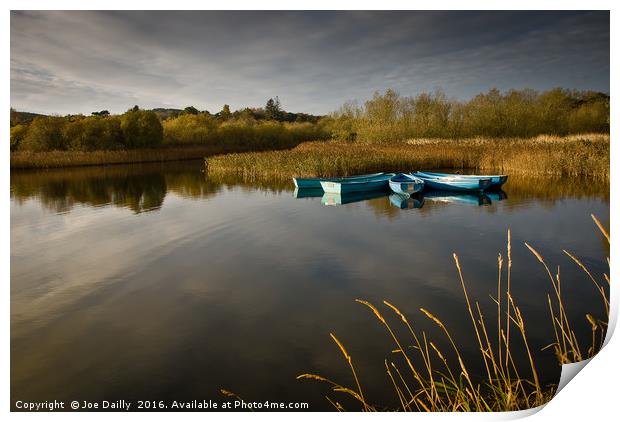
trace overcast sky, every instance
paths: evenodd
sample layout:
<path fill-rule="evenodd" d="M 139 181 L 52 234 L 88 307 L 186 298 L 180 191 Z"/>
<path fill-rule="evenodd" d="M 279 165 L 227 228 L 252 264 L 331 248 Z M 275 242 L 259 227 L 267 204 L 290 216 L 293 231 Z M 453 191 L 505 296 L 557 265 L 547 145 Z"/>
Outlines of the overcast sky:
<path fill-rule="evenodd" d="M 11 105 L 19 110 L 46 113 L 85 113 L 103 109 L 121 113 L 135 104 L 145 108 L 194 106 L 217 113 L 226 102 L 232 109 L 263 105 L 269 97 L 279 96 L 283 106 L 288 111 L 325 114 L 351 99 L 366 100 L 375 90 L 395 89 L 405 96 L 442 88 L 450 98 L 465 99 L 493 87 L 505 89 L 526 87 L 542 90 L 558 86 L 609 92 L 609 12 L 284 12 L 118 12 L 48 11 L 42 12 L 11 12 Z"/>

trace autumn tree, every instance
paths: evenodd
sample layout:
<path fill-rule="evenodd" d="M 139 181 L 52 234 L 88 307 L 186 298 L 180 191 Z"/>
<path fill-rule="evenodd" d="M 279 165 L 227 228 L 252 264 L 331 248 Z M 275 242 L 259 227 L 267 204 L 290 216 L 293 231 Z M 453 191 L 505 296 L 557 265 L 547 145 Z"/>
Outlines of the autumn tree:
<path fill-rule="evenodd" d="M 121 116 L 120 126 L 123 136 L 123 141 L 126 148 L 146 148 L 159 146 L 162 142 L 163 138 L 163 128 L 155 112 L 144 110 L 136 110 L 132 109 Z"/>
<path fill-rule="evenodd" d="M 271 98 L 267 101 L 265 108 L 265 118 L 268 120 L 281 120 L 283 113 L 281 107 L 280 101 L 277 95 L 275 99 Z"/>
<path fill-rule="evenodd" d="M 189 106 L 184 108 L 183 113 L 186 114 L 196 115 L 199 114 L 199 110 L 197 109 L 193 106 Z"/>

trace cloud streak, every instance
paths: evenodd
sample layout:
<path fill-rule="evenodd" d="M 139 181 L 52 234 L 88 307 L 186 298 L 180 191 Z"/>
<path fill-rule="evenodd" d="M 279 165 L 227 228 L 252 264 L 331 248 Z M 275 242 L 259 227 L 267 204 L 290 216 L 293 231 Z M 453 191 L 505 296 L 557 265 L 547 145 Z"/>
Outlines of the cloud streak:
<path fill-rule="evenodd" d="M 181 107 L 190 105 L 216 112 L 226 102 L 234 108 L 263 105 L 267 98 L 279 95 L 287 110 L 327 113 L 348 99 L 365 99 L 375 91 L 392 87 L 407 95 L 440 88 L 453 98 L 466 98 L 493 87 L 546 89 L 557 86 L 570 88 L 609 91 L 609 12 L 430 12 L 345 12 L 207 11 L 95 12 L 81 11 L 15 12 L 11 12 L 11 103 L 16 109 L 50 113 L 87 113 L 105 108 L 119 113 L 135 104 L 145 107 Z"/>

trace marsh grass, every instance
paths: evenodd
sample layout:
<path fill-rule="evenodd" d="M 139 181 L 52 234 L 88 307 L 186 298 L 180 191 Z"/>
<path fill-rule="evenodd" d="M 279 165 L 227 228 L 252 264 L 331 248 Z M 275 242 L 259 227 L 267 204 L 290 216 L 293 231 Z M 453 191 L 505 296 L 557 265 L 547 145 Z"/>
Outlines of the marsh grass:
<path fill-rule="evenodd" d="M 213 151 L 213 148 L 196 147 L 192 148 L 171 148 L 124 150 L 110 150 L 86 152 L 76 151 L 55 151 L 41 152 L 23 151 L 11 152 L 10 165 L 12 169 L 56 168 L 61 167 L 86 166 L 148 162 L 159 162 L 202 158 L 206 155 L 225 151 Z"/>
<path fill-rule="evenodd" d="M 235 174 L 249 181 L 261 179 L 289 179 L 293 177 L 322 177 L 343 176 L 381 171 L 387 172 L 410 171 L 441 168 L 446 169 L 490 171 L 526 175 L 581 177 L 609 181 L 610 147 L 609 135 L 593 134 L 562 136 L 547 135 L 530 138 L 495 139 L 491 138 L 474 138 L 458 140 L 444 139 L 416 139 L 399 142 L 366 144 L 358 142 L 333 141 L 327 142 L 305 142 L 290 150 L 222 155 L 207 158 L 207 166 L 210 173 L 228 173 Z"/>
<path fill-rule="evenodd" d="M 10 153 L 10 169 L 39 169 L 84 166 L 92 166 L 116 164 L 163 162 L 197 159 L 202 159 L 206 156 L 236 152 L 263 150 L 278 148 L 273 146 L 259 146 L 247 144 L 232 144 L 193 145 L 179 146 L 166 146 L 161 148 L 87 151 L 43 151 L 39 152 L 29 151 L 15 151 Z"/>
<path fill-rule="evenodd" d="M 458 255 L 452 254 L 466 305 L 466 310 L 472 325 L 472 335 L 485 368 L 485 376 L 480 380 L 474 379 L 448 327 L 429 310 L 420 307 L 420 312 L 436 325 L 440 334 L 446 338 L 450 350 L 441 350 L 426 332 L 416 331 L 406 316 L 393 303 L 383 300 L 384 311 L 369 302 L 361 299 L 355 300 L 370 310 L 387 331 L 389 341 L 393 343 L 393 353 L 402 357 L 400 368 L 391 357 L 382 363 L 394 391 L 399 411 L 506 411 L 527 409 L 543 405 L 553 397 L 557 385 L 541 385 L 523 314 L 511 291 L 512 248 L 510 230 L 508 232 L 506 255 L 498 254 L 497 288 L 496 296 L 491 298 L 496 307 L 495 326 L 483 314 L 480 303 L 470 299 Z M 584 315 L 593 330 L 589 345 L 579 341 L 572 327 L 562 295 L 559 266 L 554 275 L 540 253 L 532 245 L 524 244 L 543 267 L 549 278 L 553 293 L 547 297 L 554 337 L 544 349 L 553 348 L 559 364 L 575 362 L 592 357 L 601 349 L 605 336 L 609 314 L 609 303 L 603 284 L 609 285 L 609 276 L 604 274 L 602 283 L 596 280 L 583 263 L 572 253 L 564 251 L 584 272 L 600 294 L 606 317 L 605 321 L 597 320 L 590 314 Z M 369 411 L 386 409 L 375 404 L 365 395 L 352 357 L 334 333 L 329 334 L 343 355 L 352 373 L 354 386 L 349 387 L 317 374 L 306 373 L 299 375 L 298 379 L 314 380 L 328 384 L 333 392 L 353 398 L 360 410 Z M 400 337 L 384 312 L 398 319 L 408 334 L 407 340 Z M 340 400 L 334 397 L 326 397 L 336 410 L 346 410 Z M 609 243 L 609 234 L 593 214 L 593 221 Z M 518 369 L 516 362 L 523 355 L 528 363 L 526 370 Z"/>

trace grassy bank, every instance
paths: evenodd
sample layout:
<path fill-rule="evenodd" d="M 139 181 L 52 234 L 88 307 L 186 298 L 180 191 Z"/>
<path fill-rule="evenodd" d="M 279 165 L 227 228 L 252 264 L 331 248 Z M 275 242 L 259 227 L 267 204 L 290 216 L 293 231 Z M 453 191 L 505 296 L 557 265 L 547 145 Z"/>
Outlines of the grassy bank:
<path fill-rule="evenodd" d="M 10 169 L 36 169 L 83 166 L 95 166 L 100 165 L 157 162 L 176 161 L 194 159 L 202 159 L 206 156 L 235 152 L 252 151 L 257 150 L 255 146 L 224 145 L 219 144 L 215 145 L 168 147 L 160 148 L 123 150 L 81 151 L 51 151 L 43 152 L 21 151 L 10 152 Z"/>
<path fill-rule="evenodd" d="M 393 389 L 399 411 L 502 411 L 521 410 L 540 406 L 549 401 L 555 393 L 558 384 L 546 385 L 540 381 L 538 369 L 522 310 L 511 294 L 511 285 L 519 280 L 511 280 L 512 256 L 511 234 L 509 230 L 506 255 L 500 253 L 497 258 L 497 290 L 489 295 L 497 314 L 483 315 L 480 303 L 470 297 L 457 254 L 453 255 L 458 280 L 463 292 L 466 318 L 470 319 L 472 340 L 476 344 L 486 371 L 482 379 L 476 377 L 463 357 L 463 353 L 446 324 L 429 310 L 420 307 L 420 312 L 435 325 L 438 334 L 420 331 L 396 306 L 386 300 L 380 309 L 366 300 L 356 300 L 371 311 L 384 328 L 393 353 L 381 363 Z M 574 327 L 578 322 L 569 318 L 561 286 L 560 268 L 550 268 L 543 257 L 530 244 L 524 243 L 548 277 L 552 291 L 547 296 L 549 312 L 549 324 L 554 333 L 543 350 L 552 349 L 559 364 L 577 362 L 594 356 L 602 347 L 609 317 L 609 276 L 604 273 L 599 281 L 571 251 L 563 251 L 583 272 L 585 279 L 600 295 L 600 304 L 603 310 L 601 320 L 594 317 L 599 311 L 595 309 L 582 317 L 591 326 L 591 338 L 577 338 Z M 334 394 L 326 397 L 336 410 L 345 410 L 343 399 L 354 402 L 357 410 L 367 411 L 384 410 L 386 406 L 375 403 L 366 393 L 353 358 L 345 346 L 334 334 L 330 334 L 351 372 L 352 385 L 345 385 L 320 375 L 308 373 L 299 375 L 298 379 L 314 380 L 326 383 Z M 437 335 L 447 338 L 450 349 L 442 350 L 438 346 Z M 595 224 L 609 244 L 609 235 L 598 220 L 592 215 Z M 524 369 L 514 363 L 521 357 L 528 363 Z"/>
<path fill-rule="evenodd" d="M 582 134 L 562 137 L 543 135 L 532 138 L 511 138 L 507 139 L 475 138 L 458 140 L 442 139 L 416 139 L 394 143 L 326 142 L 310 142 L 301 144 L 291 150 L 221 155 L 207 159 L 209 173 L 228 173 L 240 175 L 246 180 L 267 179 L 289 179 L 293 177 L 323 177 L 358 174 L 380 171 L 408 171 L 437 168 L 501 172 L 511 174 L 586 177 L 592 179 L 609 180 L 610 168 L 610 137 L 605 134 Z"/>

